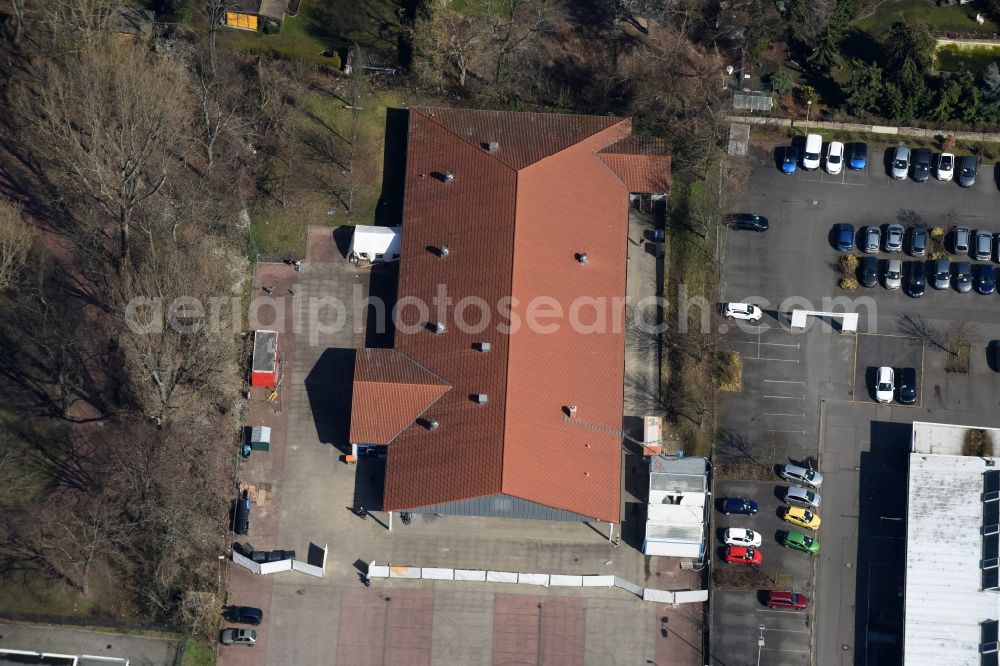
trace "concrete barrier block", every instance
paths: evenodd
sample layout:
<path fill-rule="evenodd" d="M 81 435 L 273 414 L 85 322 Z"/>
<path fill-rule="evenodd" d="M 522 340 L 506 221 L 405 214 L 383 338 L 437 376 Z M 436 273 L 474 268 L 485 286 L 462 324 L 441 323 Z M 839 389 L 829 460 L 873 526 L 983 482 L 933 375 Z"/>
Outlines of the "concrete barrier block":
<path fill-rule="evenodd" d="M 691 590 L 687 591 L 678 591 L 674 593 L 675 603 L 686 603 L 707 602 L 708 598 L 708 590 Z"/>
<path fill-rule="evenodd" d="M 518 578 L 518 574 L 513 572 L 508 572 L 488 571 L 486 575 L 486 582 L 513 583 L 517 583 Z"/>
<path fill-rule="evenodd" d="M 418 567 L 407 567 L 389 566 L 389 578 L 419 579 L 421 576 L 421 569 Z"/>
<path fill-rule="evenodd" d="M 550 576 L 550 585 L 555 586 L 569 586 L 578 587 L 582 586 L 582 576 L 578 575 L 559 575 L 555 574 Z"/>
<path fill-rule="evenodd" d="M 375 565 L 373 564 L 368 567 L 368 576 L 371 578 L 388 578 L 390 575 L 389 567 L 385 565 Z"/>
<path fill-rule="evenodd" d="M 644 601 L 648 601 L 664 603 L 674 603 L 674 593 L 669 591 L 658 590 L 646 588 L 643 593 L 642 597 Z"/>
<path fill-rule="evenodd" d="M 520 584 L 535 585 L 548 586 L 550 576 L 547 574 L 519 573 L 517 582 Z"/>
<path fill-rule="evenodd" d="M 436 568 L 424 567 L 422 570 L 422 579 L 439 580 L 454 580 L 454 576 L 455 572 L 454 569 L 448 568 Z"/>
<path fill-rule="evenodd" d="M 463 581 L 486 582 L 486 572 L 482 570 L 471 570 L 455 569 L 455 581 Z"/>
<path fill-rule="evenodd" d="M 589 576 L 582 576 L 582 587 L 609 587 L 614 586 L 614 576 L 610 575 L 593 575 Z"/>

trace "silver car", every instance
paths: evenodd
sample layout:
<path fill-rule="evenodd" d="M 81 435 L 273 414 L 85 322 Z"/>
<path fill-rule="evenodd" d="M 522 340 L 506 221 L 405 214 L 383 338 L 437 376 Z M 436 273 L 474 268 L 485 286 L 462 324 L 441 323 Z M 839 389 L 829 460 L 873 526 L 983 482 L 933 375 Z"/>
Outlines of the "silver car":
<path fill-rule="evenodd" d="M 910 149 L 904 146 L 900 146 L 895 149 L 891 166 L 891 176 L 895 179 L 906 179 L 908 175 L 910 156 Z"/>
<path fill-rule="evenodd" d="M 957 227 L 954 232 L 954 239 L 953 248 L 955 254 L 966 254 L 969 250 L 970 236 L 971 234 L 970 229 L 963 227 Z"/>
<path fill-rule="evenodd" d="M 991 259 L 992 245 L 992 231 L 980 229 L 976 231 L 974 241 L 975 255 L 975 259 L 981 261 L 986 261 Z"/>
<path fill-rule="evenodd" d="M 890 259 L 887 268 L 885 275 L 885 288 L 890 289 L 898 289 L 901 287 L 902 269 L 902 262 L 898 259 Z"/>
<path fill-rule="evenodd" d="M 820 488 L 823 482 L 823 477 L 820 472 L 810 467 L 804 467 L 799 465 L 787 464 L 782 469 L 779 475 L 784 480 L 801 485 L 816 489 Z"/>
<path fill-rule="evenodd" d="M 887 252 L 901 252 L 903 248 L 903 243 L 905 231 L 901 224 L 895 223 L 887 227 L 885 239 L 885 248 Z"/>
<path fill-rule="evenodd" d="M 870 226 L 866 228 L 864 236 L 864 251 L 870 253 L 875 253 L 879 252 L 881 245 L 881 231 L 879 227 L 875 226 Z"/>
<path fill-rule="evenodd" d="M 257 631 L 250 629 L 227 628 L 220 633 L 220 642 L 224 645 L 240 645 L 255 646 L 257 639 Z"/>

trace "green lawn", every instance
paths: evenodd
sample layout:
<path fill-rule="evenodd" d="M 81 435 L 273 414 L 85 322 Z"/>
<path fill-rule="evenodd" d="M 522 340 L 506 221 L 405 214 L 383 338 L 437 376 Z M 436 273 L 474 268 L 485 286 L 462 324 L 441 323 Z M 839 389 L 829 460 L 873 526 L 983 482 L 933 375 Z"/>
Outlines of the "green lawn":
<path fill-rule="evenodd" d="M 346 176 L 340 165 L 328 163 L 311 152 L 308 143 L 319 137 L 343 148 L 343 138 L 350 137 L 351 113 L 342 100 L 335 97 L 315 95 L 304 100 L 297 124 L 299 140 L 296 144 L 299 162 L 290 167 L 283 163 L 276 164 L 270 180 L 278 181 L 287 175 L 288 186 L 278 201 L 275 197 L 263 197 L 251 212 L 251 229 L 255 246 L 253 251 L 268 260 L 304 255 L 307 227 L 319 225 L 338 226 L 346 223 L 373 224 L 381 189 L 387 109 L 403 107 L 404 102 L 396 93 L 386 90 L 377 90 L 364 97 L 364 105 L 359 117 L 358 146 L 354 169 L 361 175 L 355 177 L 354 199 L 350 213 L 345 208 L 344 195 Z"/>
<path fill-rule="evenodd" d="M 338 0 L 302 0 L 297 17 L 286 17 L 280 34 L 270 35 L 259 32 L 230 29 L 223 30 L 224 40 L 234 49 L 286 59 L 336 66 L 334 58 L 322 56 L 321 52 L 347 47 L 354 43 L 395 51 L 400 28 L 397 12 L 400 3 L 395 0 L 371 0 L 367 2 L 345 2 Z"/>
<path fill-rule="evenodd" d="M 988 38 L 1000 30 L 994 22 L 986 20 L 983 25 L 976 24 L 975 17 L 979 11 L 974 4 L 943 6 L 921 0 L 889 0 L 880 4 L 872 16 L 857 21 L 853 25 L 877 37 L 887 31 L 897 19 L 906 18 L 925 21 L 929 24 L 932 30 L 943 32 L 976 33 Z"/>
<path fill-rule="evenodd" d="M 212 666 L 216 663 L 215 642 L 202 639 L 195 639 L 190 637 L 185 640 L 181 663 L 181 666 Z"/>

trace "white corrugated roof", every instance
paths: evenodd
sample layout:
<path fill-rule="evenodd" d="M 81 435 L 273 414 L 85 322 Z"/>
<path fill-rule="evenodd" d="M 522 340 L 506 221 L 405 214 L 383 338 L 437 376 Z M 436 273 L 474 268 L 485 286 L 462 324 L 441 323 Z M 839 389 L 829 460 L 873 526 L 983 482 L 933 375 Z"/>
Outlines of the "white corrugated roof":
<path fill-rule="evenodd" d="M 1000 592 L 983 590 L 980 563 L 982 553 L 983 473 L 994 469 L 981 457 L 911 453 L 909 463 L 905 604 L 904 663 L 908 666 L 941 666 L 944 654 L 950 666 L 980 666 L 981 622 L 1000 619 Z M 914 424 L 914 443 L 941 445 L 943 431 L 918 433 L 918 429 L 937 424 Z"/>
<path fill-rule="evenodd" d="M 703 458 L 676 458 L 665 456 L 655 456 L 650 459 L 650 486 L 645 538 L 643 552 L 649 555 L 700 558 L 703 552 L 705 509 L 707 494 L 707 461 Z"/>
<path fill-rule="evenodd" d="M 988 434 L 1000 454 L 1000 429 L 970 426 L 920 422 L 914 422 L 912 430 L 912 452 L 934 454 L 961 456 L 967 431 L 975 429 L 984 431 Z"/>

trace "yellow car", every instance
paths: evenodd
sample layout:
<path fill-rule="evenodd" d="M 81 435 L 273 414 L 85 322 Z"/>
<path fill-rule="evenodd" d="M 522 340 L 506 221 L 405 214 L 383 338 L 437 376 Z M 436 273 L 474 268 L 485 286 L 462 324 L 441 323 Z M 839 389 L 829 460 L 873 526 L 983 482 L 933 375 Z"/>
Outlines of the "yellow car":
<path fill-rule="evenodd" d="M 812 511 L 798 507 L 787 507 L 783 516 L 785 521 L 795 525 L 813 530 L 817 530 L 821 523 L 820 517 Z"/>

